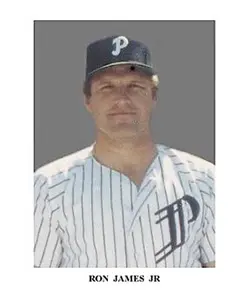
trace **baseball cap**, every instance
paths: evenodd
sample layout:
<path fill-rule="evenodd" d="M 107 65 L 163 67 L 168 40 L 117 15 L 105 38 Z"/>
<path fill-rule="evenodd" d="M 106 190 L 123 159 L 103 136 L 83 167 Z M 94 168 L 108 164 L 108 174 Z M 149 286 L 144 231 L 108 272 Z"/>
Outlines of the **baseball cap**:
<path fill-rule="evenodd" d="M 133 40 L 125 36 L 121 36 L 117 35 L 104 38 L 93 42 L 89 44 L 87 48 L 86 69 L 86 76 L 85 80 L 87 81 L 95 74 L 112 66 L 130 64 L 137 70 L 141 71 L 149 75 L 153 75 L 156 74 L 153 68 L 151 61 L 151 55 L 149 50 L 146 45 L 139 41 Z"/>

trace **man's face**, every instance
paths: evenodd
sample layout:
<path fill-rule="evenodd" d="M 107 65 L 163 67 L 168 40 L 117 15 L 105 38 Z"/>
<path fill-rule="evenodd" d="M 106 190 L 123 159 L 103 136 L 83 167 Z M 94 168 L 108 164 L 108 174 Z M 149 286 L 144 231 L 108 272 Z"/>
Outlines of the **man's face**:
<path fill-rule="evenodd" d="M 117 66 L 108 69 L 94 76 L 91 82 L 91 95 L 85 102 L 86 107 L 93 117 L 97 129 L 107 134 L 111 137 L 118 138 L 122 138 L 136 136 L 147 133 L 149 130 L 150 122 L 152 111 L 156 101 L 153 84 L 150 77 L 138 71 L 131 70 L 130 66 Z"/>

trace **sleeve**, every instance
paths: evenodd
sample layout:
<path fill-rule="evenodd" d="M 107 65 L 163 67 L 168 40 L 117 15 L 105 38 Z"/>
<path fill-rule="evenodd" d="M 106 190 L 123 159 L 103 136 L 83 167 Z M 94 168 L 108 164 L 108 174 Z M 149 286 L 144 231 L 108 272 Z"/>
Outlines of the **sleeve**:
<path fill-rule="evenodd" d="M 204 219 L 202 231 L 202 238 L 199 246 L 200 248 L 200 260 L 203 265 L 211 262 L 215 262 L 215 203 L 214 174 L 214 165 L 207 170 L 205 179 L 209 190 L 209 194 L 204 196 Z"/>
<path fill-rule="evenodd" d="M 62 249 L 60 237 L 57 231 L 57 211 L 59 207 L 52 210 L 49 203 L 49 193 L 48 180 L 42 175 L 36 175 L 35 173 L 34 178 L 34 267 L 59 267 L 61 259 L 62 253 Z"/>

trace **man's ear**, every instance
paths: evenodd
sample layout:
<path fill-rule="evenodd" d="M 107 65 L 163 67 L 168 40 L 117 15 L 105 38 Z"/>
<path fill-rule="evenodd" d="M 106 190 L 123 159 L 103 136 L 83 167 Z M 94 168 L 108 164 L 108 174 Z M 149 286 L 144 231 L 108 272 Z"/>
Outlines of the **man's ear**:
<path fill-rule="evenodd" d="M 157 99 L 158 94 L 156 90 L 153 90 L 153 96 L 152 94 L 153 98 L 153 107 L 155 107 L 157 102 L 158 98 Z"/>
<path fill-rule="evenodd" d="M 90 97 L 87 97 L 85 94 L 84 97 L 84 105 L 87 111 L 90 113 L 92 112 L 90 102 Z"/>
<path fill-rule="evenodd" d="M 156 107 L 157 102 L 157 98 L 156 95 L 153 99 L 153 109 L 157 108 Z"/>

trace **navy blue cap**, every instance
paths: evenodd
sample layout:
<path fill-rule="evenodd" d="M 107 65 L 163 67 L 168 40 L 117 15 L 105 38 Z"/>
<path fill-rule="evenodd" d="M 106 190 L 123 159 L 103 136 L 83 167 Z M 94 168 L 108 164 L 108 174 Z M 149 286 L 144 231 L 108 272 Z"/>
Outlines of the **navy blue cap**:
<path fill-rule="evenodd" d="M 136 41 L 124 36 L 113 36 L 98 40 L 88 45 L 87 49 L 86 68 L 86 80 L 96 73 L 109 67 L 126 64 L 131 64 L 137 69 L 149 75 L 153 75 L 156 74 L 153 68 L 151 61 L 151 55 L 149 50 L 147 46 L 140 42 Z"/>

